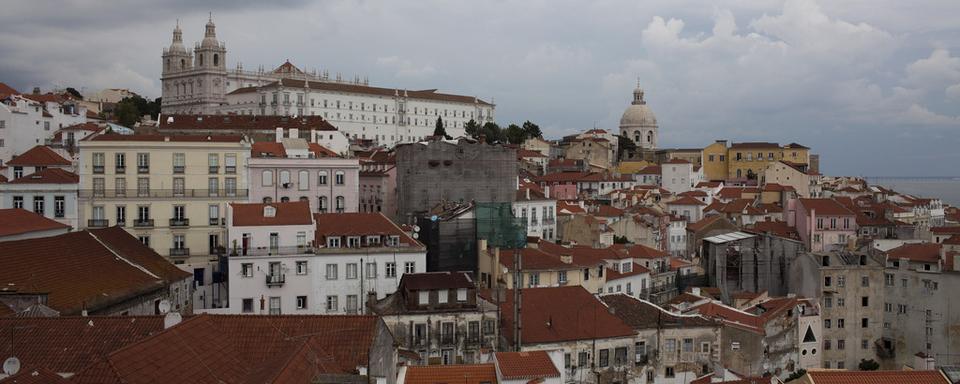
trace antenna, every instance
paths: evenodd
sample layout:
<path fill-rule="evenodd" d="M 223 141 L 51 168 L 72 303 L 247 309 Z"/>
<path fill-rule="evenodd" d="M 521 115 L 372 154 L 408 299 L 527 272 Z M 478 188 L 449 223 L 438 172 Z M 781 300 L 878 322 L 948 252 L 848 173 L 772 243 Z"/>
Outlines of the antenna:
<path fill-rule="evenodd" d="M 158 308 L 161 314 L 166 314 L 170 312 L 171 306 L 170 302 L 168 300 L 164 299 L 163 301 L 162 299 L 158 305 Z"/>
<path fill-rule="evenodd" d="M 10 357 L 4 361 L 3 366 L 3 372 L 8 376 L 12 376 L 19 372 L 21 368 L 21 364 L 20 360 L 16 357 Z"/>

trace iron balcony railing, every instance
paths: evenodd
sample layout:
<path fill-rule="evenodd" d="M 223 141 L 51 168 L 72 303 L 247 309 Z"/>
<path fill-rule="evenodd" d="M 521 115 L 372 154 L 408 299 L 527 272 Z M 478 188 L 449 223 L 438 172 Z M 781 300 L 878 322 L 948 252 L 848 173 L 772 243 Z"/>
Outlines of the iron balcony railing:
<path fill-rule="evenodd" d="M 249 192 L 248 189 L 236 189 L 232 190 L 222 189 L 135 189 L 105 190 L 85 189 L 79 190 L 79 197 L 82 198 L 197 198 L 220 197 L 247 197 Z"/>
<path fill-rule="evenodd" d="M 88 222 L 88 227 L 93 228 L 99 228 L 106 227 L 109 225 L 107 219 L 89 219 Z"/>
<path fill-rule="evenodd" d="M 150 228 L 154 227 L 154 220 L 152 219 L 138 219 L 134 220 L 134 227 L 141 228 Z"/>
<path fill-rule="evenodd" d="M 115 169 L 115 173 L 118 174 L 124 174 L 126 171 L 126 167 L 124 166 L 116 166 Z"/>
<path fill-rule="evenodd" d="M 209 174 L 218 174 L 219 172 L 219 166 L 209 166 Z"/>
<path fill-rule="evenodd" d="M 149 172 L 149 166 L 138 166 L 138 173 L 141 174 L 148 174 Z"/>
<path fill-rule="evenodd" d="M 188 256 L 190 255 L 189 248 L 170 248 L 169 251 L 169 255 L 173 257 L 179 257 Z"/>
<path fill-rule="evenodd" d="M 289 246 L 267 247 L 253 247 L 232 249 L 230 253 L 231 256 L 262 256 L 285 255 L 311 254 L 315 253 L 315 248 L 305 245 L 303 246 Z"/>
<path fill-rule="evenodd" d="M 173 218 L 169 219 L 169 226 L 172 227 L 188 227 L 189 225 L 189 219 L 185 218 Z"/>
<path fill-rule="evenodd" d="M 93 168 L 93 173 L 96 174 L 103 174 L 105 171 L 105 166 L 101 165 L 94 165 Z"/>
<path fill-rule="evenodd" d="M 281 273 L 282 274 L 270 274 L 266 275 L 266 283 L 268 287 L 281 286 L 285 283 L 285 275 Z"/>

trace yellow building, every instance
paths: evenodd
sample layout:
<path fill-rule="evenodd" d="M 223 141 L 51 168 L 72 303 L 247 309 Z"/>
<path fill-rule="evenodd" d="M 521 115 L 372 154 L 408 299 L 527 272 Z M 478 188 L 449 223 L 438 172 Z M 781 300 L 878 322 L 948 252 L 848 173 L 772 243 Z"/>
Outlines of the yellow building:
<path fill-rule="evenodd" d="M 156 251 L 176 264 L 207 264 L 226 239 L 225 213 L 229 202 L 247 202 L 248 188 L 246 167 L 250 154 L 251 142 L 240 136 L 182 136 L 105 134 L 90 137 L 79 142 L 78 172 L 80 176 L 79 207 L 79 221 L 82 228 L 93 228 L 119 225 Z"/>
<path fill-rule="evenodd" d="M 793 143 L 782 146 L 776 143 L 762 142 L 755 142 L 733 143 L 728 148 L 726 140 L 719 140 L 703 149 L 703 171 L 705 180 L 723 180 L 744 181 L 752 179 L 759 180 L 762 176 L 764 171 L 770 164 L 785 161 L 805 169 L 809 163 L 809 148 L 799 144 Z"/>

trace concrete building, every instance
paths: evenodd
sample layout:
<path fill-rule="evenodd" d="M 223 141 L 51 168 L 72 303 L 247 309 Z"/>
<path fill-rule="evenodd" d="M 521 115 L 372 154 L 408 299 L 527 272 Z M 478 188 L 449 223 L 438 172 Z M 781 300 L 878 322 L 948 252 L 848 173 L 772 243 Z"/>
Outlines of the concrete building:
<path fill-rule="evenodd" d="M 369 303 L 371 312 L 382 317 L 401 348 L 418 353 L 421 364 L 480 364 L 483 350 L 498 350 L 497 306 L 478 295 L 477 286 L 466 272 L 432 272 L 404 274 L 396 292 L 375 303 Z"/>
<path fill-rule="evenodd" d="M 391 162 L 382 162 L 373 160 L 367 161 L 361 160 L 361 170 L 359 174 L 360 184 L 360 212 L 372 213 L 377 212 L 382 213 L 393 221 L 397 221 L 397 170 L 394 158 Z"/>
<path fill-rule="evenodd" d="M 517 177 L 516 151 L 510 148 L 460 140 L 458 142 L 434 141 L 401 145 L 396 148 L 397 160 L 397 187 L 398 215 L 401 222 L 410 223 L 437 205 L 444 202 L 488 202 L 511 203 L 516 199 Z"/>
<path fill-rule="evenodd" d="M 311 226 L 308 208 L 301 202 L 274 204 L 234 204 L 227 223 L 231 233 L 240 233 L 239 247 L 233 248 L 234 239 L 230 239 L 231 247 L 228 270 L 233 272 L 229 285 L 229 308 L 221 312 L 243 314 L 279 314 L 283 313 L 320 314 L 359 314 L 371 300 L 381 299 L 394 292 L 404 274 L 424 272 L 426 268 L 425 248 L 381 214 L 357 213 L 313 214 L 314 232 L 304 234 Z"/>
<path fill-rule="evenodd" d="M 62 223 L 24 209 L 16 208 L 9 208 L 5 209 L 0 209 L 0 241 L 20 240 L 33 238 L 48 237 L 64 234 L 72 230 L 72 228 Z"/>
<path fill-rule="evenodd" d="M 289 137 L 284 138 L 280 132 L 276 142 L 256 142 L 252 144 L 250 159 L 247 167 L 250 184 L 249 202 L 263 202 L 308 201 L 313 212 L 357 212 L 359 205 L 359 174 L 360 168 L 358 159 L 343 158 L 321 146 L 296 137 L 296 133 L 291 132 Z"/>
<path fill-rule="evenodd" d="M 63 96 L 49 93 L 45 94 L 22 94 L 0 82 L 0 165 L 5 165 L 8 161 L 38 145 L 44 145 L 48 139 L 51 139 L 56 131 L 62 128 L 86 122 L 86 108 L 74 101 Z"/>
<path fill-rule="evenodd" d="M 564 152 L 564 158 L 569 159 L 583 161 L 588 166 L 590 170 L 599 171 L 609 170 L 616 162 L 616 144 L 605 138 L 590 135 L 586 136 L 579 135 L 564 141 L 561 145 Z"/>
<path fill-rule="evenodd" d="M 801 239 L 809 250 L 816 252 L 836 250 L 846 248 L 848 244 L 856 239 L 857 230 L 856 217 L 855 213 L 833 199 L 801 199 L 789 200 L 785 210 L 787 225 L 796 228 Z"/>
<path fill-rule="evenodd" d="M 196 268 L 211 268 L 210 261 L 222 252 L 226 235 L 226 205 L 232 202 L 246 202 L 249 195 L 246 167 L 250 155 L 251 143 L 241 136 L 181 136 L 104 134 L 91 136 L 79 143 L 80 152 L 78 170 L 80 176 L 79 221 L 81 228 L 120 226 L 162 255 L 189 270 Z"/>
<path fill-rule="evenodd" d="M 761 183 L 766 184 L 775 184 L 792 187 L 798 196 L 802 198 L 807 198 L 818 197 L 811 194 L 811 179 L 807 172 L 800 166 L 793 162 L 781 160 L 782 161 L 769 163 L 762 172 Z"/>
<path fill-rule="evenodd" d="M 685 160 L 679 159 L 672 159 L 660 165 L 661 171 L 661 186 L 672 193 L 677 194 L 692 190 L 694 185 L 700 182 L 699 178 L 695 176 L 694 165 Z"/>
<path fill-rule="evenodd" d="M 0 183 L 0 208 L 13 208 L 30 209 L 34 212 L 74 228 L 79 228 L 77 199 L 79 183 L 79 176 L 71 172 L 58 168 L 48 168 L 5 183 Z"/>
<path fill-rule="evenodd" d="M 204 37 L 189 54 L 183 43 L 182 32 L 178 24 L 174 30 L 171 45 L 162 51 L 162 114 L 208 114 L 311 116 L 322 116 L 351 138 L 371 140 L 382 145 L 414 142 L 432 134 L 437 117 L 441 117 L 449 134 L 455 137 L 464 136 L 466 122 L 473 120 L 481 124 L 494 121 L 495 104 L 470 96 L 441 93 L 434 89 L 414 90 L 374 87 L 358 77 L 346 80 L 339 74 L 332 78 L 328 72 L 304 71 L 287 61 L 272 71 L 260 68 L 255 71 L 244 70 L 239 62 L 235 68 L 228 69 L 225 43 L 217 39 L 214 23 L 210 20 L 206 25 Z"/>
<path fill-rule="evenodd" d="M 704 148 L 702 152 L 704 179 L 714 181 L 723 181 L 728 180 L 738 182 L 756 181 L 761 179 L 765 170 L 769 164 L 782 161 L 786 161 L 805 172 L 809 165 L 810 149 L 799 144 L 793 143 L 782 146 L 776 143 L 756 142 L 733 143 L 728 146 L 727 140 L 719 140 Z"/>
<path fill-rule="evenodd" d="M 752 230 L 750 232 L 736 231 L 728 231 L 703 238 L 702 243 L 698 245 L 698 253 L 701 257 L 700 261 L 706 273 L 710 285 L 721 289 L 723 297 L 728 299 L 734 295 L 745 292 L 767 292 L 773 296 L 783 296 L 797 291 L 798 284 L 794 279 L 791 272 L 797 258 L 802 256 L 805 251 L 803 245 L 800 241 L 768 232 Z M 815 297 L 812 292 L 802 292 Z"/>
<path fill-rule="evenodd" d="M 516 193 L 516 199 L 512 204 L 512 211 L 514 216 L 526 222 L 527 236 L 540 238 L 545 240 L 552 241 L 558 237 L 556 214 L 556 200 L 548 197 L 535 186 L 529 186 L 527 187 L 521 187 Z"/>

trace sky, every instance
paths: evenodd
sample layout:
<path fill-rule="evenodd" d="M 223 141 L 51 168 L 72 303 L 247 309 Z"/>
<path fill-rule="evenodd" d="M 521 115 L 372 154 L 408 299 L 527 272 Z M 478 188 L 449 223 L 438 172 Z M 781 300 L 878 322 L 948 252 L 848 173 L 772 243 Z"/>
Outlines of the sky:
<path fill-rule="evenodd" d="M 218 38 L 226 43 L 228 67 L 274 68 L 288 59 L 299 67 L 369 78 L 371 85 L 405 89 L 432 89 L 494 100 L 499 124 L 537 122 L 549 139 L 597 127 L 615 131 L 639 81 L 660 125 L 660 147 L 704 147 L 715 140 L 795 142 L 808 146 L 821 156 L 821 171 L 831 175 L 884 176 L 960 176 L 960 1 L 844 0 L 743 0 L 713 1 L 651 0 L 635 1 L 499 0 L 485 1 L 415 0 L 255 1 L 251 0 L 169 1 L 30 0 L 6 3 L 0 19 L 0 80 L 20 90 L 71 86 L 88 92 L 104 88 L 128 88 L 147 97 L 158 97 L 162 48 L 170 45 L 173 27 L 179 19 L 187 47 L 203 38 L 203 27 L 212 12 Z"/>

